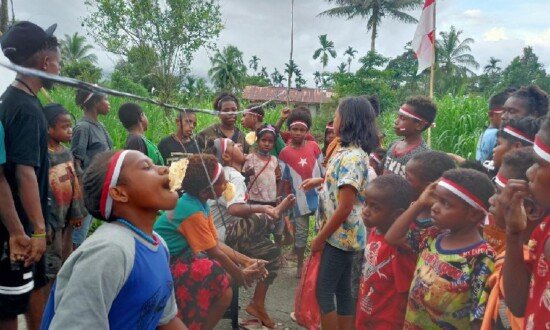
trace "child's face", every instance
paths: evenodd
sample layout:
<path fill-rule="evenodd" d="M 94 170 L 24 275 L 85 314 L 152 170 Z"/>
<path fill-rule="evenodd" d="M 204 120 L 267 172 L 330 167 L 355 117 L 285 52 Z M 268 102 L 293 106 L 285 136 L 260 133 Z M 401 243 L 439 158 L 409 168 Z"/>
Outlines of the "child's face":
<path fill-rule="evenodd" d="M 290 128 L 290 132 L 292 143 L 295 145 L 301 145 L 303 142 L 308 131 L 308 129 L 302 125 L 295 125 Z"/>
<path fill-rule="evenodd" d="M 362 211 L 363 223 L 368 227 L 375 227 L 384 232 L 389 228 L 395 219 L 394 209 L 391 208 L 386 201 L 387 196 L 379 189 L 375 186 L 368 186 L 365 192 L 365 202 Z"/>
<path fill-rule="evenodd" d="M 504 218 L 501 209 L 497 207 L 496 200 L 502 191 L 502 188 L 498 184 L 494 184 L 495 192 L 493 196 L 489 200 L 489 211 L 494 217 L 497 226 L 501 228 L 505 228 Z M 498 174 L 506 178 L 511 178 L 511 173 L 507 166 L 501 166 L 499 169 Z"/>
<path fill-rule="evenodd" d="M 225 126 L 234 127 L 236 120 L 236 115 L 235 113 L 238 109 L 236 103 L 233 101 L 225 101 L 221 103 L 220 113 L 219 117 L 221 121 Z"/>
<path fill-rule="evenodd" d="M 529 181 L 529 188 L 530 192 L 537 203 L 545 209 L 550 210 L 550 195 L 548 192 L 548 187 L 550 187 L 550 163 L 541 158 L 537 155 L 537 161 L 534 165 L 530 167 L 526 173 Z"/>
<path fill-rule="evenodd" d="M 241 144 L 237 144 L 232 141 L 229 141 L 227 147 L 227 151 L 226 149 L 225 154 L 229 156 L 231 158 L 229 160 L 238 165 L 242 165 L 244 164 L 246 160 L 246 156 L 243 151 L 243 148 Z"/>
<path fill-rule="evenodd" d="M 405 168 L 405 178 L 413 188 L 415 192 L 415 199 L 419 197 L 421 193 L 422 193 L 429 183 L 430 182 L 425 182 L 421 180 L 418 174 L 420 165 L 415 159 L 408 161 Z"/>
<path fill-rule="evenodd" d="M 507 124 L 512 119 L 519 119 L 528 116 L 529 112 L 526 102 L 522 99 L 513 96 L 508 98 L 503 106 L 503 112 L 501 116 L 501 127 Z"/>
<path fill-rule="evenodd" d="M 401 114 L 398 114 L 396 119 L 394 123 L 394 129 L 395 133 L 399 136 L 410 136 L 421 132 L 424 124 L 419 121 Z M 414 113 L 414 111 L 408 104 L 404 104 L 400 107 Z"/>
<path fill-rule="evenodd" d="M 492 126 L 498 128 L 501 126 L 502 118 L 502 112 L 498 113 L 494 112 L 490 112 L 489 115 L 489 119 L 491 123 Z"/>
<path fill-rule="evenodd" d="M 472 223 L 468 219 L 472 207 L 467 204 L 467 203 L 445 188 L 438 185 L 434 192 L 434 196 L 435 202 L 431 209 L 431 217 L 437 226 L 443 229 L 448 229 L 452 230 L 464 228 L 468 223 Z"/>
<path fill-rule="evenodd" d="M 498 168 L 502 165 L 503 158 L 507 152 L 508 153 L 512 148 L 512 144 L 509 141 L 502 137 L 498 137 L 497 139 L 497 143 L 494 149 L 493 150 L 493 159 L 494 165 L 497 169 Z"/>
<path fill-rule="evenodd" d="M 52 127 L 48 127 L 48 134 L 51 139 L 55 141 L 60 142 L 66 143 L 71 141 L 72 137 L 72 124 L 70 115 L 66 114 L 63 114 L 58 116 L 56 124 Z"/>
<path fill-rule="evenodd" d="M 97 113 L 102 115 L 106 115 L 109 113 L 110 109 L 110 104 L 107 98 L 108 97 L 103 97 L 96 105 Z"/>
<path fill-rule="evenodd" d="M 267 153 L 271 151 L 272 150 L 275 143 L 275 137 L 273 134 L 269 133 L 264 133 L 260 138 L 258 142 L 258 144 L 259 150 L 263 152 L 263 153 Z"/>
<path fill-rule="evenodd" d="M 176 122 L 178 130 L 181 130 L 182 135 L 187 138 L 191 137 L 197 123 L 196 115 L 194 114 L 182 114 L 181 117 L 176 118 Z"/>
<path fill-rule="evenodd" d="M 220 197 L 221 197 L 227 186 L 227 181 L 225 177 L 223 170 L 218 179 L 215 183 L 214 182 L 213 188 L 216 195 L 215 197 L 216 199 Z"/>
<path fill-rule="evenodd" d="M 256 129 L 256 125 L 258 120 L 256 116 L 252 113 L 244 113 L 242 117 L 241 122 L 243 126 L 244 127 L 250 130 L 252 130 Z"/>
<path fill-rule="evenodd" d="M 178 193 L 170 191 L 170 184 L 167 167 L 159 166 L 154 165 L 149 157 L 138 151 L 130 151 L 126 156 L 123 164 L 121 176 L 124 180 L 119 184 L 125 191 L 128 197 L 126 203 L 127 205 L 137 209 L 153 211 L 164 210 L 170 210 L 174 208 L 178 198 Z"/>
<path fill-rule="evenodd" d="M 332 129 L 327 129 L 326 132 L 325 137 L 325 141 L 327 145 L 331 143 L 334 139 L 336 136 L 335 131 Z"/>

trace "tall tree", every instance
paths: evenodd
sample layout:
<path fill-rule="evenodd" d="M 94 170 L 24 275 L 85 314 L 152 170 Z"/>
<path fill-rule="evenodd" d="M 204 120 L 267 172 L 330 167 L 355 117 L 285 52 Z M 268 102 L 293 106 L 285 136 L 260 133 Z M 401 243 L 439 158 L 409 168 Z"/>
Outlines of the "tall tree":
<path fill-rule="evenodd" d="M 511 86 L 520 86 L 532 84 L 537 84 L 544 90 L 550 90 L 550 77 L 545 70 L 544 65 L 540 62 L 538 57 L 533 51 L 532 47 L 525 47 L 521 55 L 514 58 L 511 62 L 502 72 L 502 76 L 500 79 L 499 90 Z"/>
<path fill-rule="evenodd" d="M 449 32 L 440 32 L 441 37 L 437 41 L 437 50 L 436 55 L 438 59 L 437 62 L 441 70 L 445 77 L 460 76 L 472 75 L 475 73 L 469 68 L 479 68 L 479 64 L 475 59 L 471 53 L 470 55 L 471 49 L 470 45 L 474 43 L 474 39 L 470 38 L 461 39 L 462 32 L 464 31 L 458 30 L 452 25 Z"/>
<path fill-rule="evenodd" d="M 76 31 L 72 36 L 65 34 L 64 38 L 60 42 L 60 48 L 62 56 L 63 62 L 68 63 L 72 62 L 87 61 L 93 63 L 97 63 L 97 55 L 90 53 L 93 49 L 92 45 L 86 43 L 86 38 L 78 34 Z"/>
<path fill-rule="evenodd" d="M 350 72 L 350 68 L 352 60 L 355 58 L 355 54 L 357 54 L 357 50 L 356 50 L 350 46 L 348 46 L 344 53 L 344 56 L 347 56 L 348 70 L 347 68 L 348 73 Z"/>
<path fill-rule="evenodd" d="M 337 69 L 339 73 L 344 73 L 346 72 L 346 68 L 347 66 L 345 62 L 341 62 L 343 63 L 339 63 L 341 64 L 337 66 Z"/>
<path fill-rule="evenodd" d="M 253 69 L 254 72 L 256 72 L 258 68 L 258 63 L 259 65 L 260 58 L 255 55 L 253 55 L 249 61 L 249 68 Z"/>
<path fill-rule="evenodd" d="M 300 70 L 294 60 L 289 60 L 289 63 L 286 63 L 284 72 L 287 74 L 287 81 L 292 81 L 292 77 L 296 72 Z M 290 87 L 290 82 L 289 85 Z"/>
<path fill-rule="evenodd" d="M 168 98 L 179 89 L 182 79 L 185 75 L 195 52 L 202 47 L 212 48 L 214 39 L 218 36 L 222 28 L 220 7 L 217 0 L 177 0 L 155 1 L 117 0 L 85 0 L 88 15 L 83 22 L 87 30 L 104 49 L 114 53 L 126 56 L 132 48 L 146 46 L 155 51 L 158 59 L 159 76 L 167 82 L 162 85 L 169 89 L 163 94 Z M 172 77 L 178 77 L 180 81 L 174 85 Z M 144 76 L 150 72 L 143 72 Z"/>
<path fill-rule="evenodd" d="M 271 80 L 273 84 L 274 85 L 283 87 L 283 82 L 286 81 L 286 78 L 275 68 L 272 74 L 271 75 Z"/>
<path fill-rule="evenodd" d="M 324 11 L 318 15 L 338 17 L 344 17 L 348 19 L 359 17 L 367 19 L 367 31 L 371 31 L 371 51 L 375 51 L 375 42 L 378 32 L 378 28 L 384 18 L 388 17 L 404 23 L 417 23 L 416 19 L 403 11 L 413 10 L 417 8 L 424 2 L 421 0 L 326 0 L 330 3 L 334 3 L 336 7 Z"/>
<path fill-rule="evenodd" d="M 321 73 L 319 71 L 315 71 L 313 75 L 314 79 L 314 83 L 316 88 L 318 88 L 320 85 L 322 81 Z"/>
<path fill-rule="evenodd" d="M 493 57 L 490 57 L 489 63 L 484 67 L 484 73 L 489 74 L 495 74 L 500 72 L 501 71 L 501 67 L 498 66 L 498 63 L 502 61 Z"/>
<path fill-rule="evenodd" d="M 335 50 L 334 49 L 334 45 L 333 41 L 328 40 L 327 36 L 326 34 L 318 36 L 321 47 L 316 50 L 315 51 L 313 55 L 313 59 L 316 59 L 320 58 L 323 67 L 324 69 L 327 65 L 329 58 L 329 56 L 333 58 L 335 58 L 337 54 Z"/>
<path fill-rule="evenodd" d="M 9 16 L 8 13 L 8 0 L 1 0 L 0 5 L 0 32 L 4 33 L 7 31 L 8 25 Z"/>
<path fill-rule="evenodd" d="M 267 67 L 262 67 L 260 72 L 260 76 L 265 77 L 263 78 L 269 79 L 269 75 L 267 71 Z"/>
<path fill-rule="evenodd" d="M 296 68 L 295 73 L 295 85 L 297 89 L 299 89 L 303 87 L 306 83 L 306 81 L 303 77 L 301 70 L 298 68 Z"/>
<path fill-rule="evenodd" d="M 242 88 L 242 84 L 246 75 L 246 67 L 243 62 L 242 53 L 237 47 L 230 45 L 223 49 L 220 53 L 219 49 L 210 60 L 212 65 L 208 73 L 213 83 L 218 89 L 235 92 Z"/>

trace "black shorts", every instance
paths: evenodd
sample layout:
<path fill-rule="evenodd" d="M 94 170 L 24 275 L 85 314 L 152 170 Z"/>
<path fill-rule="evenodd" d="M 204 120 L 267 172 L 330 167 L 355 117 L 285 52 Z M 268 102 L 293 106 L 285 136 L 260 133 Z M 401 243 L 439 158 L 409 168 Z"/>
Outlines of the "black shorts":
<path fill-rule="evenodd" d="M 2 238 L 0 241 L 0 319 L 12 319 L 27 311 L 31 293 L 34 287 L 33 266 L 25 267 L 19 265 L 18 270 L 14 268 L 10 261 L 8 240 Z"/>

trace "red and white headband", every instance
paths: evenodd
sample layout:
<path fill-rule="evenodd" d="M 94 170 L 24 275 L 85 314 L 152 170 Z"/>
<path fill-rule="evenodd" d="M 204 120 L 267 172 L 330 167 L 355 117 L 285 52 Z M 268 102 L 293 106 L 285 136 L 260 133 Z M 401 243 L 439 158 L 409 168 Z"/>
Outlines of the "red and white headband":
<path fill-rule="evenodd" d="M 411 111 L 408 110 L 403 108 L 400 108 L 398 112 L 400 114 L 413 119 L 424 122 L 428 122 L 427 121 Z"/>
<path fill-rule="evenodd" d="M 246 109 L 244 112 L 244 114 L 249 114 L 259 118 L 263 118 L 263 115 L 253 112 L 252 109 Z"/>
<path fill-rule="evenodd" d="M 212 185 L 214 185 L 219 178 L 223 170 L 223 166 L 219 163 L 218 162 L 214 171 L 213 177 L 211 178 L 212 180 Z"/>
<path fill-rule="evenodd" d="M 439 181 L 438 185 L 448 190 L 463 200 L 468 204 L 475 208 L 479 209 L 485 213 L 487 213 L 487 208 L 479 198 L 478 198 L 467 189 L 466 188 L 451 180 L 444 178 Z"/>
<path fill-rule="evenodd" d="M 503 108 L 495 108 L 490 110 L 489 109 L 489 113 L 498 114 L 500 114 L 504 112 Z"/>
<path fill-rule="evenodd" d="M 546 145 L 540 138 L 541 137 L 537 136 L 535 138 L 534 145 L 534 149 L 535 153 L 545 161 L 550 163 L 550 146 Z"/>
<path fill-rule="evenodd" d="M 516 138 L 531 144 L 533 144 L 534 140 L 535 139 L 531 136 L 530 136 L 524 132 L 508 125 L 503 128 L 503 131 Z"/>
<path fill-rule="evenodd" d="M 106 175 L 101 194 L 100 205 L 100 212 L 105 220 L 109 220 L 112 211 L 112 207 L 113 201 L 109 193 L 109 189 L 117 185 L 121 170 L 122 165 L 127 154 L 128 154 L 129 150 L 125 150 L 123 151 L 119 151 L 115 153 L 110 162 L 108 170 Z"/>
<path fill-rule="evenodd" d="M 334 129 L 334 128 L 333 124 L 327 124 L 325 128 L 328 129 Z"/>
<path fill-rule="evenodd" d="M 494 178 L 494 180 L 495 184 L 501 188 L 505 188 L 506 184 L 508 183 L 508 179 L 503 176 L 502 174 L 498 173 Z"/>
<path fill-rule="evenodd" d="M 304 126 L 307 129 L 309 129 L 309 127 L 305 122 L 301 121 L 295 121 L 293 122 L 288 126 L 291 127 L 298 125 Z"/>
<path fill-rule="evenodd" d="M 373 153 L 369 155 L 370 158 L 374 160 L 377 164 L 380 164 L 381 163 L 381 159 L 374 153 Z"/>
<path fill-rule="evenodd" d="M 260 135 L 264 132 L 268 131 L 274 133 L 272 134 L 276 135 L 276 131 L 274 127 L 270 125 L 269 125 L 265 127 L 258 132 L 258 135 Z"/>

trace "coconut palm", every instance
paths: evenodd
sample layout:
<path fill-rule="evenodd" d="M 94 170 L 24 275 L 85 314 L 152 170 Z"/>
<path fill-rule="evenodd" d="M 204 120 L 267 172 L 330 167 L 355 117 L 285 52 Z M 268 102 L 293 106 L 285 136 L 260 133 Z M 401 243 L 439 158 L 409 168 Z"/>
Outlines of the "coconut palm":
<path fill-rule="evenodd" d="M 246 67 L 243 62 L 242 53 L 237 47 L 230 45 L 221 50 L 221 53 L 218 49 L 211 59 L 210 58 L 212 66 L 209 70 L 208 73 L 213 83 L 218 89 L 223 90 L 234 91 L 239 90 L 242 86 L 243 81 L 246 74 Z"/>
<path fill-rule="evenodd" d="M 470 45 L 474 43 L 474 39 L 470 38 L 461 39 L 461 34 L 464 32 L 460 30 L 457 31 L 452 25 L 449 32 L 440 32 L 441 37 L 437 41 L 437 61 L 444 75 L 448 77 L 455 75 L 472 75 L 475 73 L 469 68 L 479 68 L 479 65 L 474 56 L 470 54 L 471 50 Z"/>
<path fill-rule="evenodd" d="M 490 57 L 489 62 L 489 64 L 484 67 L 484 73 L 489 74 L 495 74 L 500 72 L 501 71 L 501 67 L 498 66 L 498 63 L 502 61 L 493 57 Z"/>
<path fill-rule="evenodd" d="M 298 68 L 296 68 L 294 72 L 295 74 L 295 85 L 298 90 L 306 84 L 306 81 L 303 77 L 301 70 Z"/>
<path fill-rule="evenodd" d="M 344 56 L 348 56 L 347 60 L 348 66 L 348 70 L 347 68 L 348 73 L 350 72 L 350 68 L 352 60 L 355 58 L 355 54 L 357 53 L 357 50 L 356 50 L 350 46 L 348 46 L 344 53 Z"/>
<path fill-rule="evenodd" d="M 289 60 L 289 63 L 286 63 L 284 72 L 287 74 L 287 80 L 289 83 L 289 87 L 292 80 L 292 77 L 296 72 L 300 72 L 300 70 L 296 64 L 293 60 Z"/>
<path fill-rule="evenodd" d="M 283 82 L 286 81 L 286 78 L 275 68 L 272 74 L 271 75 L 271 80 L 273 84 L 279 86 L 283 86 Z"/>
<path fill-rule="evenodd" d="M 341 64 L 337 66 L 338 73 L 344 73 L 346 72 L 346 68 L 347 66 L 345 62 L 341 62 L 343 63 L 339 63 Z"/>
<path fill-rule="evenodd" d="M 257 71 L 260 58 L 255 55 L 253 55 L 251 59 L 249 61 L 249 68 L 253 69 L 255 73 Z"/>
<path fill-rule="evenodd" d="M 87 61 L 94 63 L 98 62 L 97 61 L 97 55 L 89 53 L 94 49 L 92 45 L 86 43 L 86 38 L 82 36 L 76 32 L 71 36 L 65 34 L 64 39 L 60 41 L 60 48 L 62 56 L 64 62 L 68 63 L 72 62 Z"/>
<path fill-rule="evenodd" d="M 319 40 L 321 45 L 321 47 L 316 50 L 315 51 L 313 55 L 313 59 L 317 59 L 320 58 L 323 67 L 324 69 L 327 65 L 329 58 L 329 56 L 333 58 L 335 58 L 337 54 L 335 50 L 334 49 L 334 45 L 333 41 L 328 40 L 327 35 L 325 34 L 319 36 Z"/>
<path fill-rule="evenodd" d="M 313 75 L 314 78 L 314 82 L 317 89 L 320 85 L 322 81 L 321 74 L 319 71 L 315 71 Z"/>
<path fill-rule="evenodd" d="M 337 6 L 322 12 L 319 15 L 335 17 L 346 17 L 348 20 L 358 16 L 364 18 L 368 18 L 367 23 L 367 31 L 371 31 L 371 51 L 375 51 L 375 40 L 377 36 L 379 26 L 384 18 L 387 17 L 406 23 L 417 23 L 416 19 L 403 11 L 411 10 L 419 7 L 424 2 L 421 0 L 326 0 L 330 3 L 336 4 Z"/>

